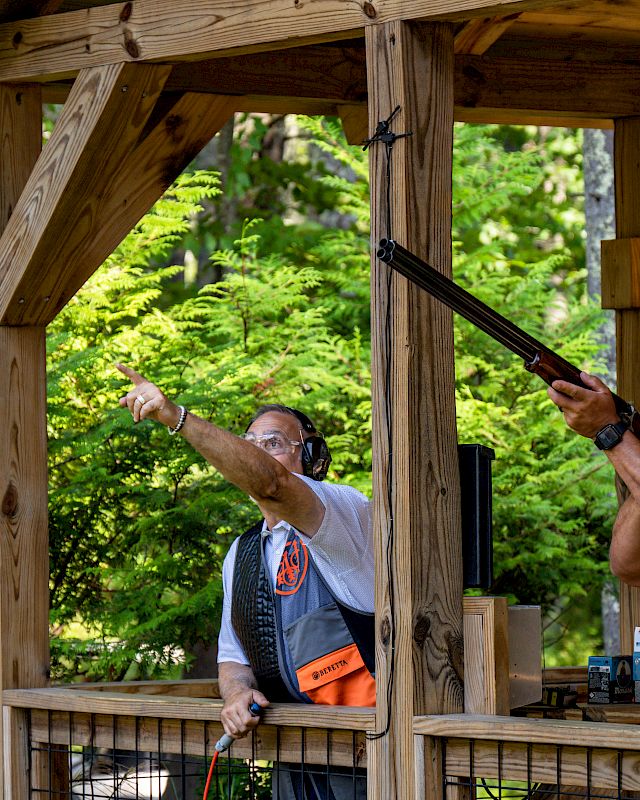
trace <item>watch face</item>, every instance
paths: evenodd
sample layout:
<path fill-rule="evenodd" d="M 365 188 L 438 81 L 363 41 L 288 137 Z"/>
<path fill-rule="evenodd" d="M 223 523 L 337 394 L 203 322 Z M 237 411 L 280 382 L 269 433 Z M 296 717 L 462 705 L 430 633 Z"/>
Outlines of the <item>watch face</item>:
<path fill-rule="evenodd" d="M 610 424 L 603 427 L 596 436 L 595 441 L 598 448 L 602 450 L 608 450 L 620 442 L 626 429 L 626 425 L 618 423 L 619 424 Z"/>
<path fill-rule="evenodd" d="M 618 442 L 621 437 L 614 427 L 613 425 L 608 425 L 600 431 L 598 438 L 602 449 L 608 449 Z"/>

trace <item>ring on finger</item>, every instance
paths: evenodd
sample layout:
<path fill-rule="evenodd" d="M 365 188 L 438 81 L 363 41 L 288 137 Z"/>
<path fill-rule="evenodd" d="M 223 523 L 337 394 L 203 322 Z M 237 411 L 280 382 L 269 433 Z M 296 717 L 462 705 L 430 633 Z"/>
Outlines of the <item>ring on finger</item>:
<path fill-rule="evenodd" d="M 143 406 L 146 401 L 146 399 L 143 394 L 139 394 L 135 399 L 135 402 L 139 402 Z"/>

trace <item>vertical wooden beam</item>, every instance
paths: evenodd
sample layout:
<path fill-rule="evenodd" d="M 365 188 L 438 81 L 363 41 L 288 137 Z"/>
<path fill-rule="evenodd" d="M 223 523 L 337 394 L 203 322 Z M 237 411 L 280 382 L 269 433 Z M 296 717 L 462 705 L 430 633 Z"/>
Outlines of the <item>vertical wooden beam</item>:
<path fill-rule="evenodd" d="M 3 754 L 4 763 L 3 778 L 3 784 L 0 789 L 3 793 L 3 800 L 20 800 L 29 797 L 29 761 L 28 710 L 6 706 L 2 708 Z"/>
<path fill-rule="evenodd" d="M 621 239 L 640 236 L 640 118 L 615 119 L 614 136 L 614 153 L 616 220 L 616 238 Z M 624 308 L 616 310 L 617 389 L 620 395 L 637 406 L 640 402 L 640 308 Z M 633 628 L 640 623 L 640 589 L 620 583 L 620 640 L 622 653 L 631 653 L 633 649 Z M 605 260 L 602 264 L 603 271 L 614 267 Z"/>
<path fill-rule="evenodd" d="M 386 219 L 386 155 L 382 144 L 373 145 L 370 158 L 372 225 L 373 430 L 376 564 L 377 664 L 377 732 L 387 732 L 370 742 L 369 798 L 416 798 L 413 716 L 417 714 L 462 712 L 462 576 L 454 386 L 452 313 L 375 258 L 377 240 L 388 233 Z M 393 124 L 394 132 L 413 131 L 413 136 L 396 142 L 393 152 L 391 199 L 391 236 L 448 275 L 451 271 L 451 175 L 453 132 L 453 32 L 448 23 L 420 24 L 395 22 L 366 27 L 366 37 L 370 131 L 398 105 L 402 108 Z M 441 787 L 428 780 L 424 796 L 434 798 L 441 793 Z"/>
<path fill-rule="evenodd" d="M 42 687 L 47 684 L 49 659 L 48 626 L 48 556 L 45 328 L 0 327 L 0 691 L 13 688 Z M 0 198 L 0 234 L 6 226 L 40 152 L 42 137 L 41 91 L 37 86 L 0 86 L 0 137 L 1 147 Z M 12 716 L 9 730 L 2 730 L 5 759 L 1 784 L 5 789 L 14 787 L 13 797 L 23 796 L 28 754 L 19 723 Z"/>

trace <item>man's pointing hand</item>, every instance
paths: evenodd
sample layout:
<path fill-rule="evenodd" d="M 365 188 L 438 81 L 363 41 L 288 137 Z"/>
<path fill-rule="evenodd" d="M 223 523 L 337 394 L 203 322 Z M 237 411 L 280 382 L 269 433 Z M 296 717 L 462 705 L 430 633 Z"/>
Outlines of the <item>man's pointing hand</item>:
<path fill-rule="evenodd" d="M 135 423 L 148 418 L 170 427 L 176 427 L 180 418 L 180 408 L 170 401 L 156 385 L 148 381 L 136 371 L 122 364 L 116 364 L 117 369 L 133 383 L 134 387 L 125 396 L 120 398 L 119 403 L 121 407 L 127 407 L 131 413 Z"/>

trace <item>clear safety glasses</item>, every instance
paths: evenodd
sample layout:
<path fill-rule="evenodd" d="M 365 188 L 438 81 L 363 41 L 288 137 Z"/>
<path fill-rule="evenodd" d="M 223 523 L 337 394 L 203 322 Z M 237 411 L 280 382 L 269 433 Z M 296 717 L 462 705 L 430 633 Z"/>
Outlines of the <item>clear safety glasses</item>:
<path fill-rule="evenodd" d="M 290 440 L 282 431 L 275 430 L 258 435 L 250 432 L 244 434 L 241 438 L 263 449 L 271 455 L 278 455 L 293 452 L 294 448 L 301 445 L 301 441 Z"/>

